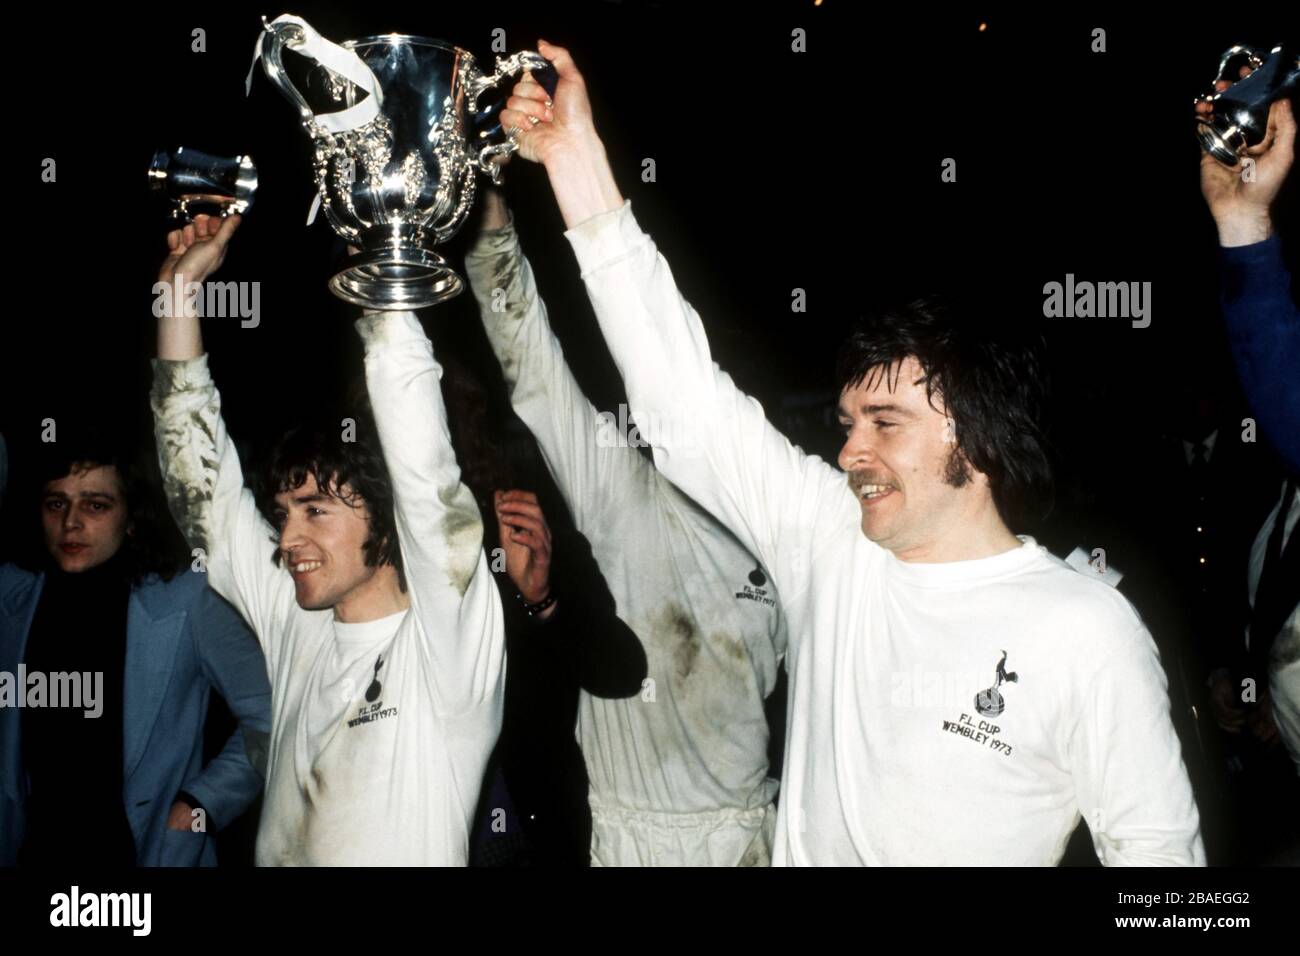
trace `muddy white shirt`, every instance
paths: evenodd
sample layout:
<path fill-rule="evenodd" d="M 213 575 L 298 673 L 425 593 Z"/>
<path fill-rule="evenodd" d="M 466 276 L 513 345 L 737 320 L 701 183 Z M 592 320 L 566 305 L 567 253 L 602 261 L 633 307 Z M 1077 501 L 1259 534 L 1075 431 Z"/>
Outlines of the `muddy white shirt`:
<path fill-rule="evenodd" d="M 504 666 L 501 602 L 482 550 L 482 519 L 454 460 L 432 347 L 412 312 L 367 316 L 356 324 L 365 342 L 367 384 L 394 493 L 397 529 L 412 606 L 401 614 L 362 624 L 336 624 L 331 610 L 301 610 L 289 572 L 272 564 L 276 535 L 257 509 L 220 415 L 220 399 L 208 372 L 206 356 L 187 362 L 155 361 L 153 404 L 161 465 L 172 512 L 192 546 L 205 548 L 210 584 L 243 614 L 263 645 L 274 696 L 266 794 L 256 852 L 258 865 L 463 865 L 467 862 L 469 830 L 487 760 L 500 729 Z"/>
<path fill-rule="evenodd" d="M 501 363 L 515 411 L 531 430 L 580 531 L 586 536 L 617 605 L 618 616 L 640 637 L 648 659 L 648 681 L 639 697 L 606 700 L 582 691 L 577 732 L 588 769 L 593 820 L 593 863 L 615 865 L 764 865 L 770 860 L 777 781 L 768 776 L 768 729 L 763 705 L 774 684 L 785 645 L 784 623 L 768 572 L 727 530 L 668 482 L 635 447 L 636 431 L 615 413 L 597 415 L 568 366 L 512 227 L 484 232 L 466 257 L 467 274 L 482 311 L 489 340 Z"/>
<path fill-rule="evenodd" d="M 1026 538 L 1020 548 L 981 560 L 932 565 L 906 564 L 864 537 L 859 506 L 841 471 L 791 445 L 765 418 L 761 407 L 713 364 L 700 318 L 682 298 L 665 261 L 625 204 L 568 232 L 601 326 L 661 472 L 730 527 L 772 573 L 789 621 L 790 714 L 775 860 L 777 864 L 863 864 L 1048 865 L 1056 863 L 1082 813 L 1104 864 L 1204 864 L 1197 813 L 1170 719 L 1165 683 L 1152 639 L 1125 598 L 1105 585 L 1081 576 Z"/>

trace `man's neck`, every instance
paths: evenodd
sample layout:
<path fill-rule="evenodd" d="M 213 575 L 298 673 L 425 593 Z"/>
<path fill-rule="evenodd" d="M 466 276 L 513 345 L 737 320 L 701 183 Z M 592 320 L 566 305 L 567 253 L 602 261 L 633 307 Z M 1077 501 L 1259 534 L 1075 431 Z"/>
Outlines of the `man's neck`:
<path fill-rule="evenodd" d="M 386 564 L 360 587 L 355 589 L 334 605 L 334 620 L 344 623 L 363 623 L 380 619 L 408 609 L 410 605 L 409 595 L 401 590 L 396 570 Z"/>
<path fill-rule="evenodd" d="M 1023 543 L 1008 529 L 991 500 L 965 520 L 952 522 L 944 533 L 930 541 L 899 549 L 890 549 L 899 560 L 912 563 L 941 563 L 982 559 L 1004 553 L 1021 547 Z"/>

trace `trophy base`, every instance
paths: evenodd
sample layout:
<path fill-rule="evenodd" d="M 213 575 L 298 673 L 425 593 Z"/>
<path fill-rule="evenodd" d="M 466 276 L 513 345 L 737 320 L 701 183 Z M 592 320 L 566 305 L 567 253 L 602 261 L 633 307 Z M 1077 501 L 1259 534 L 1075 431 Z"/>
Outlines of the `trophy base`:
<path fill-rule="evenodd" d="M 406 311 L 430 306 L 454 297 L 463 291 L 464 283 L 460 276 L 436 253 L 416 248 L 398 250 L 388 249 L 360 254 L 350 258 L 347 267 L 332 277 L 329 283 L 330 292 L 343 300 L 370 310 L 389 311 Z"/>

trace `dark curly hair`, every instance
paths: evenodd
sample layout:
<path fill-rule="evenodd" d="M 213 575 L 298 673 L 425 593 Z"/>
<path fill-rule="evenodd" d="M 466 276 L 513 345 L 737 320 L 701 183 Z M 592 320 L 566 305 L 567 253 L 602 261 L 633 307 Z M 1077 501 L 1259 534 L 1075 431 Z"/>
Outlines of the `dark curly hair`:
<path fill-rule="evenodd" d="M 1052 507 L 1053 477 L 1049 444 L 1042 423 L 1048 388 L 1042 338 L 1011 327 L 994 330 L 987 324 L 977 325 L 970 311 L 960 315 L 948 300 L 937 296 L 924 298 L 864 320 L 842 345 L 836 363 L 836 383 L 840 391 L 882 378 L 892 392 L 903 361 L 911 356 L 920 364 L 928 398 L 933 408 L 936 393 L 955 424 L 957 457 L 950 463 L 946 478 L 957 487 L 967 478 L 963 459 L 988 477 L 993 499 L 1003 521 L 1011 528 L 1045 517 Z"/>
<path fill-rule="evenodd" d="M 363 502 L 369 511 L 370 535 L 362 547 L 367 566 L 391 565 L 397 570 L 400 589 L 405 592 L 407 588 L 396 525 L 392 484 L 381 450 L 373 418 L 367 409 L 348 413 L 355 423 L 355 440 L 344 440 L 341 418 L 318 417 L 290 431 L 275 445 L 257 476 L 254 493 L 260 512 L 275 527 L 276 494 L 298 489 L 312 479 L 317 481 L 322 491 L 353 507 Z M 278 567 L 281 557 L 278 548 L 272 559 Z M 350 495 L 341 494 L 345 485 L 351 489 Z"/>

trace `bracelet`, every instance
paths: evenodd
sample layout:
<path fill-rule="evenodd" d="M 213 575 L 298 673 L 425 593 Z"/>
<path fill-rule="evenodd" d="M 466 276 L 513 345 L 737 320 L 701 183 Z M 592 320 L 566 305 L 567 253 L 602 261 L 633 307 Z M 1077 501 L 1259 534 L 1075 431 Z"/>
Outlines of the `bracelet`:
<path fill-rule="evenodd" d="M 557 597 L 553 589 L 542 601 L 532 604 L 525 601 L 521 593 L 517 592 L 517 597 L 526 613 L 531 617 L 535 617 L 544 612 L 556 603 Z"/>

